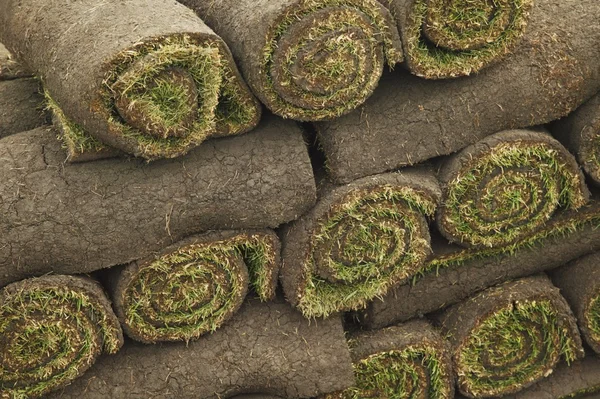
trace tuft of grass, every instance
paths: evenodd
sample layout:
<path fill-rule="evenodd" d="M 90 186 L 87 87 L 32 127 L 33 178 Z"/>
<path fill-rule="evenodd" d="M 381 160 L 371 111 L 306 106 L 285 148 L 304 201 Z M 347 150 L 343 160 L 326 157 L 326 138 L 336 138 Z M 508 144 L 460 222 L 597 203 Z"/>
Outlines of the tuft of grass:
<path fill-rule="evenodd" d="M 411 71 L 418 76 L 430 79 L 448 78 L 469 75 L 478 71 L 510 53 L 523 36 L 533 3 L 533 0 L 495 0 L 491 1 L 475 0 L 415 0 L 408 23 L 405 28 L 404 49 Z"/>
<path fill-rule="evenodd" d="M 118 326 L 108 321 L 107 311 L 85 292 L 65 287 L 47 286 L 25 289 L 5 296 L 0 307 L 0 332 L 3 338 L 0 347 L 2 354 L 0 358 L 0 389 L 5 396 L 13 398 L 39 397 L 67 383 L 77 377 L 93 363 L 100 352 L 115 353 L 120 347 Z"/>
<path fill-rule="evenodd" d="M 328 214 L 316 222 L 304 267 L 305 285 L 299 294 L 300 298 L 298 307 L 306 317 L 326 317 L 332 313 L 362 308 L 371 300 L 385 294 L 390 287 L 410 277 L 421 267 L 431 250 L 428 237 L 426 217 L 435 213 L 436 203 L 424 193 L 409 187 L 394 187 L 385 185 L 370 189 L 354 191 L 333 206 Z"/>
<path fill-rule="evenodd" d="M 562 357 L 569 363 L 577 359 L 578 347 L 551 301 L 543 299 L 517 301 L 495 311 L 479 321 L 476 327 L 456 351 L 456 366 L 460 384 L 469 392 L 478 397 L 498 396 L 543 377 Z"/>
<path fill-rule="evenodd" d="M 596 292 L 595 295 L 590 298 L 589 302 L 585 308 L 584 315 L 585 320 L 580 320 L 580 322 L 585 322 L 591 334 L 592 339 L 596 342 L 600 342 L 600 292 Z"/>

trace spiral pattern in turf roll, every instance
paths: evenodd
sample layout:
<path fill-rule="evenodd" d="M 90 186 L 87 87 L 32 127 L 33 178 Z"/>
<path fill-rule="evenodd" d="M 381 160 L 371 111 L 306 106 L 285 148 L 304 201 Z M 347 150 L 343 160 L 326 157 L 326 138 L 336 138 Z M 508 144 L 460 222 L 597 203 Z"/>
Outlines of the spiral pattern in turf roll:
<path fill-rule="evenodd" d="M 448 78 L 472 74 L 497 61 L 510 52 L 520 40 L 525 31 L 533 1 L 527 0 L 416 0 L 409 10 L 396 14 L 405 16 L 406 21 L 398 21 L 401 28 L 408 69 L 416 75 L 432 79 Z"/>
<path fill-rule="evenodd" d="M 117 353 L 123 342 L 122 332 L 117 319 L 112 312 L 110 303 L 99 285 L 90 279 L 70 276 L 47 276 L 23 281 L 6 286 L 0 293 L 0 393 L 2 397 L 39 397 L 51 391 L 68 384 L 87 370 L 102 352 Z"/>
<path fill-rule="evenodd" d="M 557 141 L 545 133 L 520 130 L 497 133 L 462 151 L 453 157 L 442 167 L 440 175 L 444 193 L 443 205 L 438 208 L 437 223 L 440 230 L 449 240 L 471 247 L 501 247 L 516 243 L 539 230 L 560 207 L 576 209 L 584 205 L 589 197 L 583 176 L 573 156 Z"/>

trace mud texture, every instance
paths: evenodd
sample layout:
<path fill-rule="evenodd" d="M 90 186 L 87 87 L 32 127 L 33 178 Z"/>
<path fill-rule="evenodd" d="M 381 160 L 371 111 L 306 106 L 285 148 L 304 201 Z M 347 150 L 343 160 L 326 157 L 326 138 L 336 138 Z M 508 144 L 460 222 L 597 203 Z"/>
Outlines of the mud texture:
<path fill-rule="evenodd" d="M 0 291 L 0 310 L 2 322 L 0 347 L 2 374 L 0 380 L 0 396 L 8 398 L 24 397 L 36 398 L 66 385 L 89 369 L 102 353 L 116 353 L 123 344 L 123 336 L 120 325 L 102 288 L 98 283 L 88 278 L 59 275 L 28 279 L 8 285 Z"/>
<path fill-rule="evenodd" d="M 0 285 L 30 276 L 48 273 L 81 273 L 130 262 L 146 257 L 194 233 L 213 229 L 272 228 L 296 218 L 313 206 L 316 197 L 314 177 L 301 132 L 296 124 L 273 117 L 264 119 L 261 126 L 247 135 L 212 140 L 180 160 L 164 160 L 149 164 L 141 160 L 111 159 L 88 163 L 64 165 L 65 156 L 54 130 L 40 129 L 10 136 L 0 141 L 0 167 L 4 172 L 0 185 L 1 211 L 4 216 L 1 223 L 4 233 L 0 239 Z"/>
<path fill-rule="evenodd" d="M 235 314 L 243 303 L 250 286 L 254 287 L 254 292 L 264 301 L 274 299 L 280 265 L 280 247 L 278 239 L 274 232 L 266 230 L 258 231 L 217 231 L 189 237 L 145 259 L 134 262 L 124 267 L 113 268 L 105 272 L 108 287 L 114 302 L 115 311 L 127 335 L 136 340 L 146 343 L 170 341 L 189 341 L 218 328 Z"/>
<path fill-rule="evenodd" d="M 44 104 L 43 97 L 40 93 L 40 89 L 38 81 L 32 78 L 24 78 L 6 81 L 0 81 L 0 138 L 26 131 L 48 124 L 48 119 L 44 109 Z"/>
<path fill-rule="evenodd" d="M 85 376 L 50 398 L 114 398 L 125 397 L 136 399 L 155 397 L 173 397 L 185 399 L 213 399 L 231 397 L 242 394 L 259 392 L 265 395 L 279 396 L 286 399 L 311 397 L 351 386 L 354 382 L 351 360 L 340 318 L 335 317 L 315 323 L 305 320 L 302 315 L 282 301 L 261 303 L 256 299 L 245 302 L 241 309 L 225 326 L 214 333 L 195 342 L 147 345 L 130 342 L 115 356 L 101 358 Z"/>
<path fill-rule="evenodd" d="M 509 57 L 499 64 L 488 68 L 473 76 L 440 81 L 424 80 L 399 69 L 383 75 L 378 88 L 365 104 L 353 112 L 334 121 L 316 123 L 331 177 L 339 183 L 420 162 L 433 157 L 449 154 L 476 142 L 493 133 L 503 130 L 543 124 L 567 115 L 594 95 L 600 88 L 600 4 L 595 0 L 536 0 L 534 4 L 525 36 Z M 583 14 L 590 23 L 580 24 Z"/>
<path fill-rule="evenodd" d="M 576 160 L 561 143 L 545 132 L 528 130 L 509 130 L 493 134 L 449 157 L 442 162 L 438 175 L 443 193 L 442 203 L 436 214 L 436 227 L 449 241 L 465 246 L 478 248 L 507 246 L 521 241 L 543 229 L 554 214 L 561 209 L 578 209 L 588 201 L 590 194 L 586 186 L 585 179 Z"/>
<path fill-rule="evenodd" d="M 572 260 L 600 250 L 600 204 L 594 199 L 590 204 L 578 211 L 569 211 L 561 213 L 552 219 L 537 239 L 517 249 L 495 251 L 462 249 L 448 245 L 446 241 L 438 237 L 433 242 L 434 255 L 421 274 L 410 282 L 394 288 L 381 299 L 376 299 L 360 314 L 361 324 L 372 329 L 382 328 L 419 315 L 427 314 L 460 301 L 490 286 L 509 280 L 560 267 Z"/>
<path fill-rule="evenodd" d="M 40 77 L 51 98 L 56 102 L 70 121 L 100 141 L 125 152 L 151 159 L 174 157 L 184 154 L 210 136 L 235 134 L 247 131 L 257 125 L 260 115 L 260 107 L 241 78 L 227 47 L 192 11 L 174 1 L 138 0 L 99 3 L 91 0 L 64 3 L 59 0 L 40 0 L 14 1 L 4 2 L 0 22 L 0 39 L 20 62 Z M 186 110 L 175 114 L 175 108 Z"/>
<path fill-rule="evenodd" d="M 195 10 L 202 19 L 223 38 L 230 47 L 248 84 L 263 103 L 273 112 L 281 116 L 305 121 L 318 120 L 328 120 L 349 112 L 364 102 L 377 85 L 385 63 L 392 66 L 403 59 L 399 35 L 389 11 L 376 0 L 327 0 L 323 1 L 307 0 L 219 0 L 215 1 L 179 0 L 184 4 Z"/>
<path fill-rule="evenodd" d="M 568 116 L 550 125 L 552 134 L 557 138 L 576 155 L 578 161 L 586 173 L 596 184 L 600 184 L 600 94 L 597 94 Z"/>
<path fill-rule="evenodd" d="M 428 217 L 433 217 L 441 193 L 432 169 L 418 168 L 411 170 L 364 178 L 343 186 L 322 185 L 317 205 L 298 220 L 288 226 L 281 232 L 283 261 L 281 280 L 286 299 L 308 317 L 326 317 L 332 313 L 362 308 L 375 297 L 383 295 L 393 286 L 409 279 L 421 268 L 431 251 L 429 234 Z"/>
<path fill-rule="evenodd" d="M 570 263 L 555 270 L 551 273 L 551 277 L 554 283 L 561 291 L 562 295 L 566 298 L 574 312 L 578 320 L 579 327 L 583 337 L 589 346 L 598 354 L 600 354 L 600 254 L 598 252 L 575 260 Z"/>
<path fill-rule="evenodd" d="M 6 48 L 1 42 L 0 44 L 0 81 L 21 78 L 26 77 L 30 77 L 33 75 L 28 71 L 19 63 L 15 61 L 13 56 Z"/>
<path fill-rule="evenodd" d="M 518 392 L 549 375 L 560 360 L 564 360 L 568 363 L 585 356 L 575 318 L 567 303 L 546 275 L 537 275 L 497 286 L 482 292 L 461 303 L 451 306 L 438 316 L 443 335 L 447 336 L 452 348 L 452 356 L 457 377 L 457 386 L 462 395 L 472 398 L 498 397 Z"/>

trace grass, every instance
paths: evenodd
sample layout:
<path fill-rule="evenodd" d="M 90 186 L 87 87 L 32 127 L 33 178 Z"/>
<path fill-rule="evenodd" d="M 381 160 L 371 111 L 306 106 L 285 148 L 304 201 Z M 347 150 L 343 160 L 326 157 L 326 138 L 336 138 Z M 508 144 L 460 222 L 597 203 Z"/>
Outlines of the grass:
<path fill-rule="evenodd" d="M 120 347 L 118 327 L 107 321 L 106 311 L 84 292 L 66 287 L 47 286 L 24 289 L 12 294 L 6 295 L 0 308 L 0 330 L 2 337 L 0 363 L 0 389 L 5 396 L 13 398 L 39 397 L 67 383 L 79 375 L 92 364 L 101 351 L 114 354 Z"/>
<path fill-rule="evenodd" d="M 408 187 L 401 188 L 384 185 L 373 189 L 353 191 L 332 207 L 329 213 L 317 221 L 312 235 L 310 248 L 304 261 L 305 286 L 301 292 L 298 307 L 306 317 L 326 317 L 332 313 L 362 308 L 372 299 L 384 295 L 391 286 L 400 283 L 418 270 L 431 250 L 428 237 L 426 217 L 432 215 L 437 204 L 424 193 Z"/>
<path fill-rule="evenodd" d="M 277 275 L 278 269 L 275 264 L 274 244 L 260 234 L 248 235 L 240 234 L 229 239 L 197 244 L 186 245 L 176 250 L 140 267 L 130 281 L 123 294 L 126 324 L 130 330 L 147 342 L 190 340 L 217 329 L 236 311 L 244 299 L 248 282 L 246 277 L 248 273 L 244 260 L 250 269 L 251 283 L 262 300 L 269 300 L 274 293 L 272 281 Z"/>
<path fill-rule="evenodd" d="M 419 76 L 431 79 L 437 79 L 469 75 L 480 70 L 486 66 L 510 53 L 524 33 L 532 6 L 533 0 L 495 0 L 491 2 L 478 0 L 438 0 L 432 1 L 416 0 L 406 27 L 404 37 L 404 49 L 411 72 Z"/>
<path fill-rule="evenodd" d="M 494 147 L 486 153 L 472 159 L 448 182 L 444 204 L 440 209 L 440 220 L 445 231 L 457 241 L 476 247 L 493 247 L 506 246 L 526 238 L 544 225 L 560 206 L 569 209 L 576 209 L 584 205 L 587 201 L 582 189 L 584 185 L 578 172 L 569 167 L 562 154 L 552 146 L 541 143 L 507 142 Z"/>
<path fill-rule="evenodd" d="M 348 112 L 364 102 L 377 84 L 383 68 L 382 53 L 391 67 L 403 59 L 397 32 L 387 11 L 378 2 L 371 0 L 327 0 L 323 1 L 307 0 L 287 9 L 273 24 L 268 32 L 262 57 L 264 85 L 261 89 L 270 108 L 281 116 L 303 120 L 321 120 L 334 118 Z M 273 80 L 272 72 L 276 70 L 280 72 L 277 80 Z M 307 21 L 314 16 L 318 16 L 318 23 Z"/>
<path fill-rule="evenodd" d="M 445 369 L 435 347 L 424 344 L 409 346 L 400 350 L 393 350 L 374 354 L 353 364 L 356 381 L 356 385 L 341 392 L 325 395 L 323 399 L 392 399 L 429 398 L 444 399 L 452 397 L 450 386 L 446 383 L 451 377 L 445 374 Z"/>
<path fill-rule="evenodd" d="M 498 309 L 481 319 L 465 341 L 457 349 L 456 362 L 459 381 L 464 390 L 477 397 L 501 396 L 506 393 L 512 392 L 519 387 L 542 378 L 562 357 L 569 363 L 577 359 L 577 346 L 563 320 L 551 301 L 543 299 L 536 300 L 520 300 Z"/>
<path fill-rule="evenodd" d="M 594 342 L 600 343 L 600 292 L 596 292 L 594 296 L 590 298 L 589 302 L 585 308 L 585 320 L 581 320 L 580 322 L 585 322 L 587 325 L 589 331 Z"/>

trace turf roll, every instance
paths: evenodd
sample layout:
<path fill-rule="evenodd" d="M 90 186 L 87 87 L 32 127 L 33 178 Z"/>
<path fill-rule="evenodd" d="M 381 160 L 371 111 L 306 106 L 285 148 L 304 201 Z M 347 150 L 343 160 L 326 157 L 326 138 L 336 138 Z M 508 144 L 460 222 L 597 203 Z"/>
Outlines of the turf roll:
<path fill-rule="evenodd" d="M 383 76 L 377 89 L 364 105 L 352 112 L 333 121 L 316 123 L 319 140 L 325 154 L 330 175 L 338 183 L 345 183 L 358 178 L 391 170 L 457 151 L 499 131 L 544 124 L 568 115 L 600 90 L 600 3 L 596 0 L 535 0 L 525 35 L 512 54 L 503 61 L 469 77 L 433 81 L 419 78 L 400 68 Z M 592 22 L 580 25 L 582 14 Z"/>
<path fill-rule="evenodd" d="M 385 63 L 392 66 L 403 59 L 399 35 L 390 12 L 376 0 L 222 0 L 213 1 L 179 0 L 184 4 L 197 11 L 198 15 L 228 43 L 248 84 L 263 103 L 274 113 L 284 117 L 307 121 L 332 119 L 352 110 L 364 102 L 377 85 Z"/>
<path fill-rule="evenodd" d="M 17 79 L 4 81 L 0 81 L 0 138 L 17 133 L 34 129 L 48 123 L 44 110 L 44 102 L 43 97 L 40 93 L 39 82 L 32 78 Z"/>
<path fill-rule="evenodd" d="M 567 300 L 576 315 L 582 335 L 586 342 L 596 353 L 600 354 L 600 253 L 598 252 L 583 257 L 553 271 L 551 275 L 554 284 L 560 289 L 562 294 Z"/>
<path fill-rule="evenodd" d="M 49 398 L 75 398 L 97 399 L 125 397 L 135 399 L 154 397 L 158 398 L 207 399 L 229 398 L 248 393 L 261 393 L 287 399 L 308 398 L 349 387 L 354 383 L 352 364 L 340 317 L 334 317 L 314 323 L 304 319 L 302 315 L 281 300 L 262 302 L 256 298 L 247 300 L 238 313 L 221 328 L 209 335 L 188 343 L 165 343 L 154 345 L 147 345 L 129 341 L 116 356 L 103 357 L 82 377 L 69 386 Z"/>
<path fill-rule="evenodd" d="M 300 128 L 293 122 L 267 116 L 258 128 L 248 134 L 211 140 L 181 159 L 157 161 L 151 164 L 141 159 L 110 159 L 93 162 L 64 165 L 65 156 L 54 130 L 40 129 L 10 136 L 0 140 L 0 167 L 4 173 L 0 183 L 0 206 L 3 217 L 0 225 L 4 232 L 0 238 L 0 284 L 50 272 L 65 274 L 89 272 L 142 259 L 198 232 L 219 229 L 238 229 L 273 228 L 295 219 L 314 205 L 316 190 L 310 161 Z"/>
<path fill-rule="evenodd" d="M 265 230 L 244 232 L 228 231 L 207 233 L 187 238 L 146 259 L 134 262 L 124 267 L 109 271 L 109 285 L 116 313 L 127 335 L 136 340 L 147 343 L 196 339 L 203 334 L 214 331 L 226 322 L 241 306 L 251 285 L 262 300 L 274 299 L 280 261 L 280 247 L 278 239 L 274 232 Z"/>
<path fill-rule="evenodd" d="M 344 186 L 324 186 L 320 191 L 319 198 L 315 207 L 285 229 L 281 235 L 283 264 L 281 275 L 281 281 L 287 300 L 307 317 L 326 317 L 333 313 L 361 308 L 374 298 L 385 294 L 389 288 L 404 281 L 417 272 L 431 252 L 429 235 L 428 218 L 433 215 L 441 194 L 433 172 L 427 169 L 406 171 L 364 178 Z"/>
<path fill-rule="evenodd" d="M 506 247 L 475 249 L 449 245 L 446 240 L 433 234 L 432 243 L 434 254 L 420 271 L 411 281 L 393 288 L 384 297 L 373 300 L 364 311 L 357 315 L 365 328 L 378 329 L 438 310 L 461 301 L 474 294 L 491 286 L 513 279 L 523 277 L 562 266 L 570 261 L 591 253 L 600 251 L 600 205 L 597 200 L 592 200 L 589 204 L 578 210 L 562 211 L 552 218 L 542 230 L 517 244 Z"/>
<path fill-rule="evenodd" d="M 577 210 L 587 202 L 589 195 L 584 178 L 574 157 L 556 140 L 546 133 L 527 130 L 510 130 L 494 134 L 464 149 L 443 162 L 438 175 L 443 191 L 443 201 L 436 214 L 436 223 L 440 232 L 452 242 L 474 247 L 495 247 L 513 244 L 539 231 L 560 207 Z"/>
<path fill-rule="evenodd" d="M 21 78 L 26 77 L 30 77 L 33 75 L 28 71 L 19 63 L 15 61 L 14 57 L 6 48 L 1 42 L 0 44 L 0 81 Z"/>
<path fill-rule="evenodd" d="M 568 147 L 576 156 L 578 161 L 581 165 L 586 173 L 592 180 L 595 184 L 600 184 L 600 94 L 597 94 L 567 117 L 552 124 L 551 127 L 552 134 Z"/>
<path fill-rule="evenodd" d="M 147 159 L 170 158 L 182 155 L 211 136 L 231 135 L 248 131 L 257 124 L 260 116 L 260 107 L 241 78 L 227 47 L 194 13 L 173 0 L 163 1 L 155 0 L 149 1 L 135 0 L 101 3 L 90 0 L 65 3 L 58 0 L 30 0 L 24 1 L 5 1 L 0 19 L 0 38 L 13 54 L 40 77 L 49 95 L 71 123 L 79 126 L 81 131 L 110 146 Z"/>
<path fill-rule="evenodd" d="M 523 37 L 534 0 L 500 0 L 496 1 L 480 0 L 386 0 L 382 1 L 389 7 L 396 20 L 401 35 L 407 68 L 415 75 L 430 79 L 439 79 L 470 75 L 501 59 L 512 51 Z"/>
<path fill-rule="evenodd" d="M 112 312 L 111 305 L 100 285 L 89 278 L 69 276 L 55 275 L 23 280 L 9 285 L 0 290 L 0 396 L 8 398 L 37 398 L 66 385 L 84 373 L 97 360 L 101 353 L 115 354 L 123 344 L 122 332 L 116 317 Z"/>
<path fill-rule="evenodd" d="M 454 397 L 454 374 L 448 344 L 427 321 L 417 320 L 400 325 L 372 332 L 363 332 L 350 336 L 349 341 L 357 384 L 343 391 L 325 395 L 320 399 L 347 399 L 386 398 L 390 399 L 413 398 L 425 398 L 450 399 Z"/>
<path fill-rule="evenodd" d="M 539 275 L 499 285 L 487 290 L 445 310 L 439 317 L 442 333 L 448 336 L 457 379 L 457 387 L 462 394 L 471 398 L 496 397 L 518 392 L 550 374 L 562 358 L 568 363 L 583 357 L 584 353 L 575 318 L 564 298 L 545 275 Z"/>

